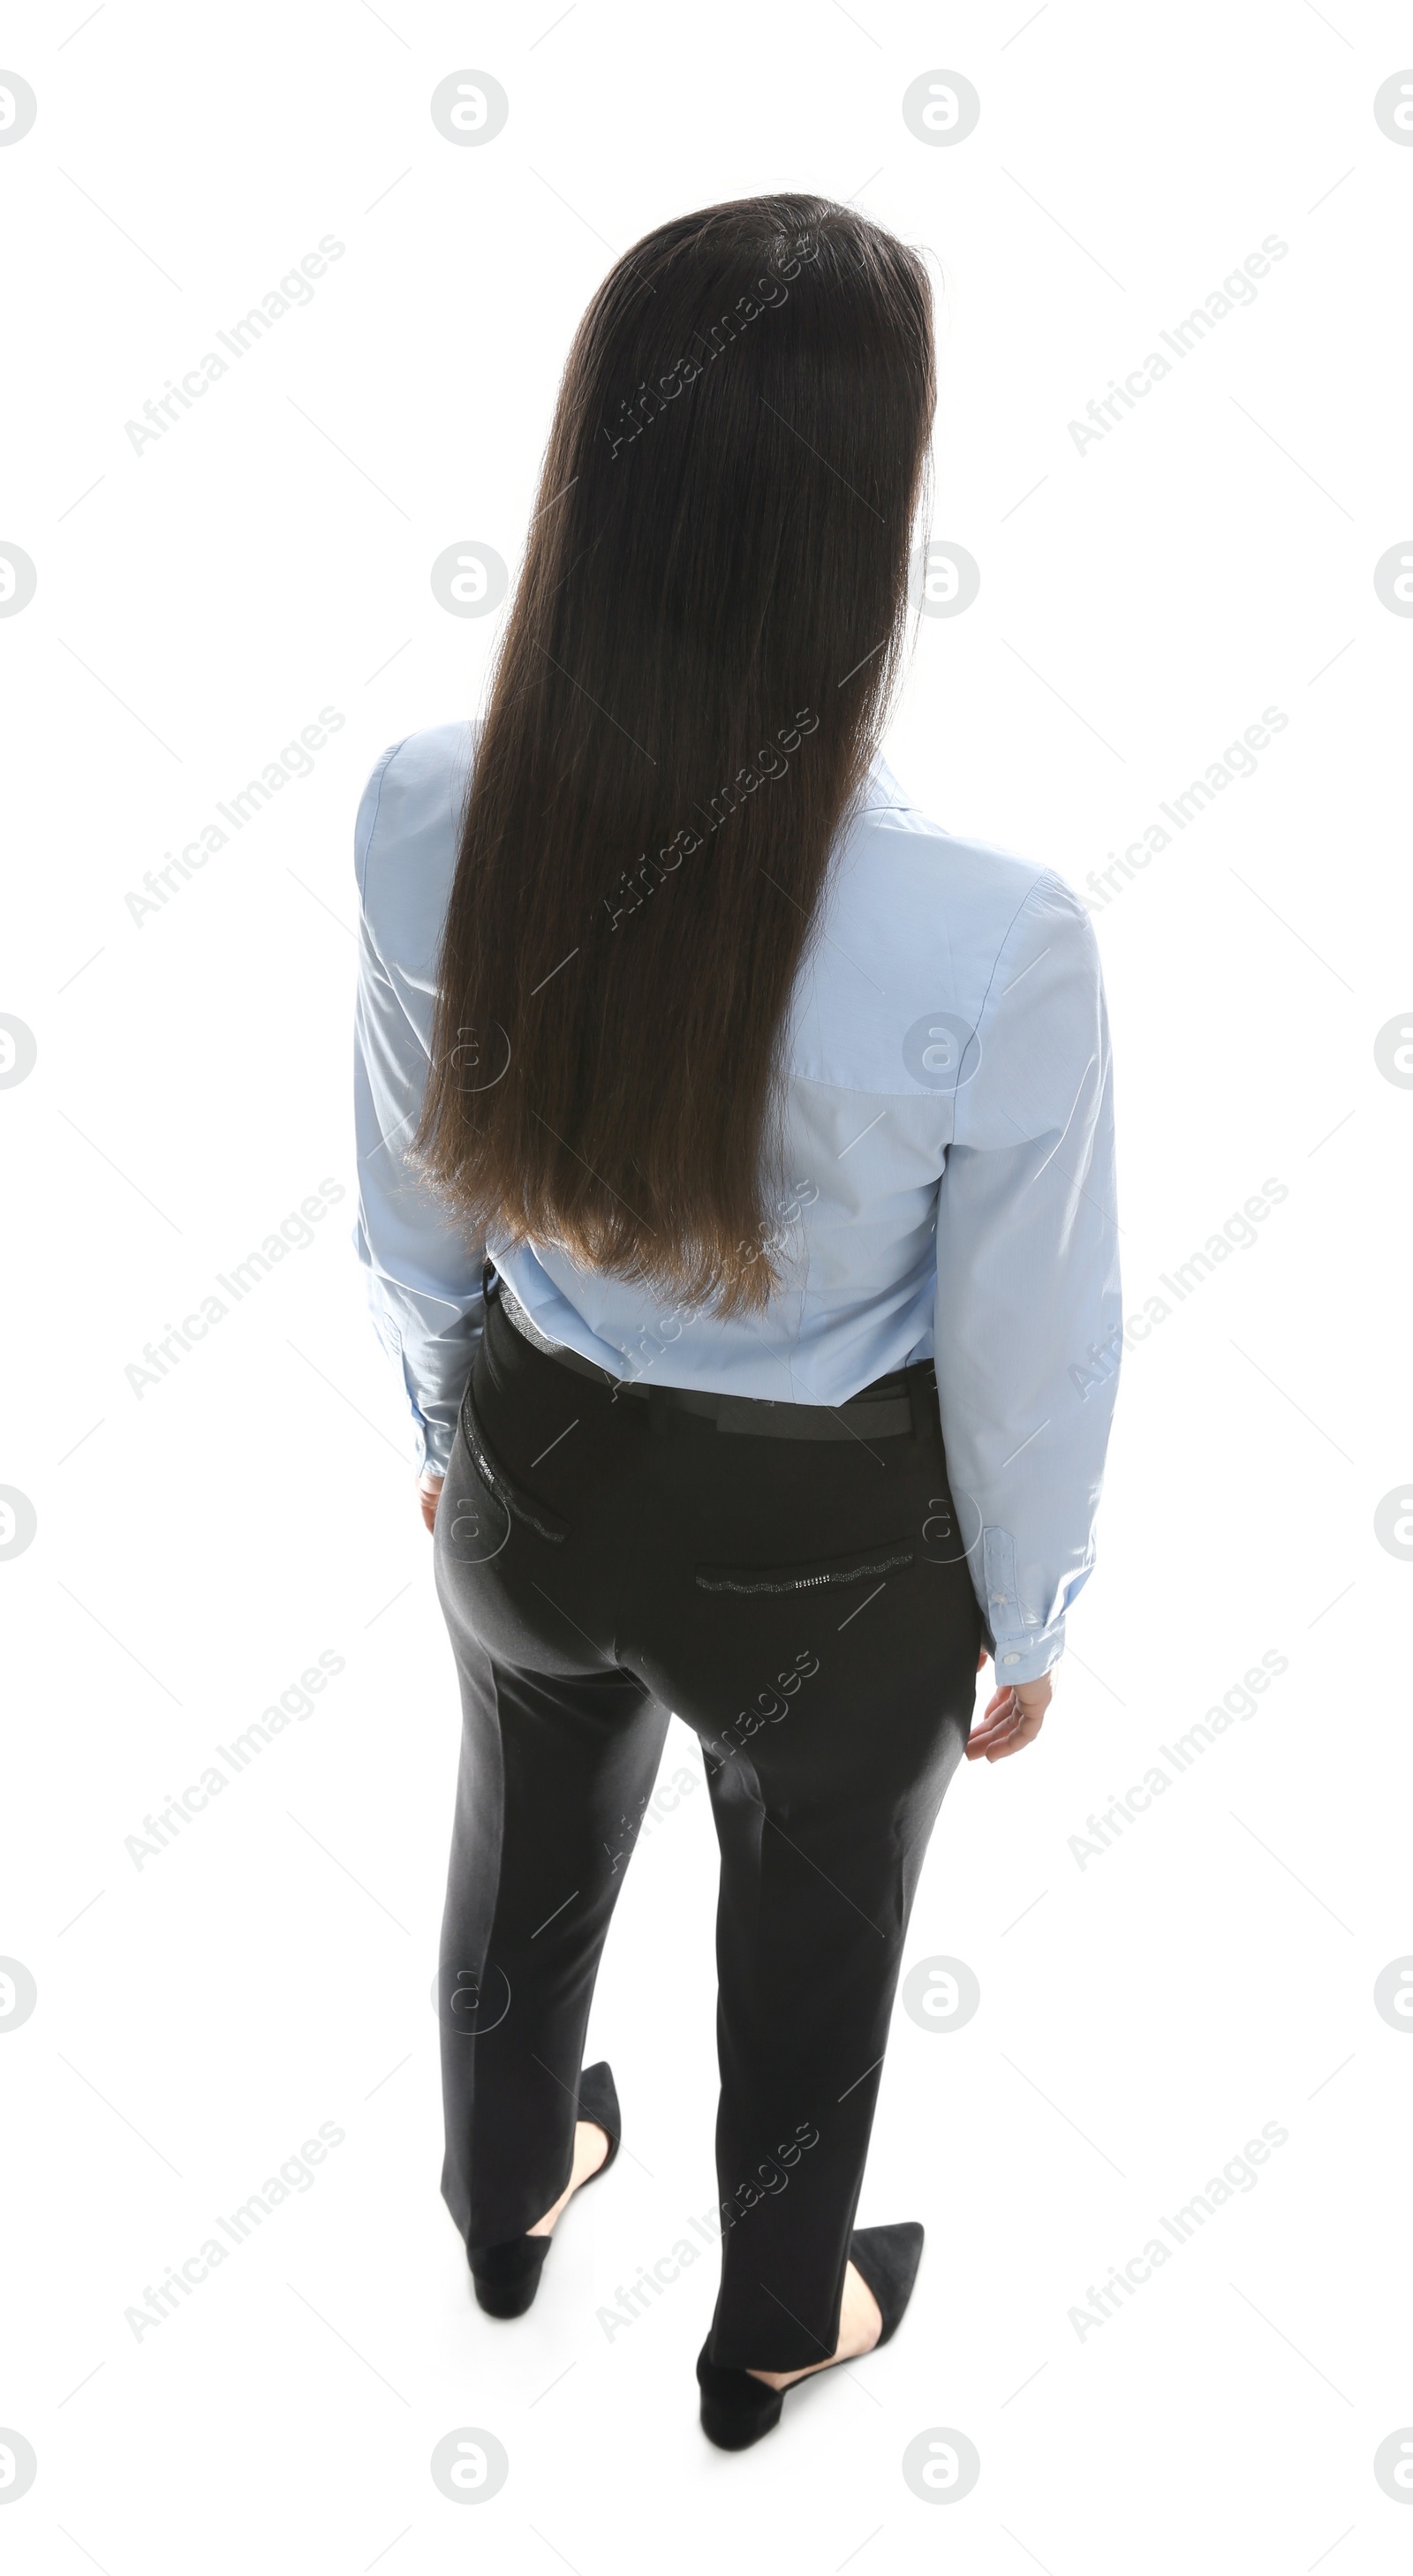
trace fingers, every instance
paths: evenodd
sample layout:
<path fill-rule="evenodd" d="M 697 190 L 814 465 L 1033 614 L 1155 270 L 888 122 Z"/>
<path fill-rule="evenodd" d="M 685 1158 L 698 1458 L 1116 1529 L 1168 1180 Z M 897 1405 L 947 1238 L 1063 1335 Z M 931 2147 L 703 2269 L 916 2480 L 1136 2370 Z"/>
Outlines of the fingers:
<path fill-rule="evenodd" d="M 1043 1721 L 1043 1711 L 1002 1713 L 991 1723 L 973 1731 L 966 1747 L 968 1759 L 984 1758 L 994 1760 L 1021 1749 L 1038 1735 Z"/>
<path fill-rule="evenodd" d="M 991 1758 L 998 1758 L 1003 1754 L 1011 1753 L 1034 1741 L 1043 1726 L 1044 1709 L 1035 1708 L 1021 1711 L 1012 1725 L 1008 1728 L 1004 1741 L 998 1744 Z"/>
<path fill-rule="evenodd" d="M 1038 1682 L 1000 1688 L 994 1693 L 970 1735 L 966 1750 L 968 1759 L 996 1760 L 1019 1750 L 1034 1740 L 1040 1731 L 1051 1696 L 1051 1685 L 1047 1676 Z"/>

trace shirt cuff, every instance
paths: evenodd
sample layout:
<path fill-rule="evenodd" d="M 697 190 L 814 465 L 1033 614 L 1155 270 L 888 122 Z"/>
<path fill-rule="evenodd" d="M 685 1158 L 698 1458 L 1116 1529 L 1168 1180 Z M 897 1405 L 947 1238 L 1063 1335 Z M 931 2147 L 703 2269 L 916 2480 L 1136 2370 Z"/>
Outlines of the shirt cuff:
<path fill-rule="evenodd" d="M 449 1425 L 442 1421 L 414 1416 L 419 1472 L 434 1473 L 444 1478 L 448 1472 L 451 1452 L 454 1444 L 457 1426 L 455 1420 Z"/>
<path fill-rule="evenodd" d="M 1001 1526 L 986 1526 L 982 1531 L 983 1624 L 999 1684 L 1029 1682 L 1041 1678 L 1060 1657 L 1064 1643 L 1064 1612 L 1042 1629 L 1026 1616 L 1017 1579 L 1016 1546 L 1013 1534 Z"/>
<path fill-rule="evenodd" d="M 1059 1661 L 1064 1649 L 1064 1621 L 1062 1617 L 1044 1631 L 1018 1637 L 1003 1638 L 996 1642 L 992 1652 L 997 1684 L 1002 1687 L 1039 1680 Z"/>

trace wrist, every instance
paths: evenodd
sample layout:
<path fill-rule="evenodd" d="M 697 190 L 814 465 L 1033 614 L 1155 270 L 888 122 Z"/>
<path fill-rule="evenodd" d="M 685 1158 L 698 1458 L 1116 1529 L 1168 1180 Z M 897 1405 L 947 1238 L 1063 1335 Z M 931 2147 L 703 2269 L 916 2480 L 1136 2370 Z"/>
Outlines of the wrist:
<path fill-rule="evenodd" d="M 1060 1659 L 1064 1646 L 1064 1626 L 1061 1620 L 1042 1634 L 1027 1637 L 1023 1634 L 998 1640 L 991 1652 L 997 1683 L 1003 1687 L 1038 1681 L 1051 1672 Z"/>

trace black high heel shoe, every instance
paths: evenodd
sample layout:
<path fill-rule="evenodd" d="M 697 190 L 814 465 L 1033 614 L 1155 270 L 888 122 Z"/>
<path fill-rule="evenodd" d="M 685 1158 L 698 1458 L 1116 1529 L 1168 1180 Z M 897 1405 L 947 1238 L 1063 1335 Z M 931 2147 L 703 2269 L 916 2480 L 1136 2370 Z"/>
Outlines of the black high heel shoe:
<path fill-rule="evenodd" d="M 533 2302 L 553 2234 L 541 2236 L 527 2234 L 489 2247 L 470 2251 L 469 2260 L 477 2302 L 486 2313 L 504 2320 L 524 2315 Z M 606 2172 L 617 2155 L 621 2139 L 621 2114 L 609 2063 L 601 2062 L 582 2071 L 575 2120 L 588 2120 L 602 2127 L 610 2142 L 604 2160 L 578 2189 L 582 2189 Z"/>
<path fill-rule="evenodd" d="M 746 2370 L 716 2365 L 708 2359 L 705 2346 L 697 2362 L 702 2428 L 716 2446 L 735 2451 L 748 2447 L 777 2425 L 788 2390 L 774 2390 Z M 888 2226 L 857 2230 L 851 2235 L 849 2257 L 874 2296 L 884 2323 L 875 2349 L 890 2339 L 906 2310 L 916 2278 L 925 2234 L 920 2222 L 903 2222 Z"/>

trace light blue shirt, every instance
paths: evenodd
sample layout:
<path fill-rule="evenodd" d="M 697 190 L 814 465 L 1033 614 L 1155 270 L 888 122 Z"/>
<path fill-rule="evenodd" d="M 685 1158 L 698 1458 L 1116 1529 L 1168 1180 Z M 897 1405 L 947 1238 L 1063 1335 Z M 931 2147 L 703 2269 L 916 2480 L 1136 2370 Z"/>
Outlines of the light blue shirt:
<path fill-rule="evenodd" d="M 359 1214 L 355 1238 L 380 1339 L 400 1364 L 423 1464 L 445 1470 L 481 1325 L 483 1249 L 542 1332 L 621 1378 L 834 1407 L 904 1364 L 933 1358 L 950 1481 L 999 1681 L 1036 1679 L 1062 1652 L 1065 1611 L 1087 1578 L 1122 1338 L 1109 1034 L 1097 945 L 1083 905 L 1053 870 L 945 832 L 910 806 L 881 758 L 840 833 L 790 1011 L 785 1109 L 787 1191 L 770 1215 L 781 1290 L 762 1313 L 734 1320 L 666 1308 L 626 1280 L 580 1269 L 552 1246 L 469 1243 L 405 1162 L 428 1071 L 438 955 L 476 729 L 456 721 L 413 734 L 378 760 L 358 809 L 355 856 L 361 909 L 355 1052 Z"/>

